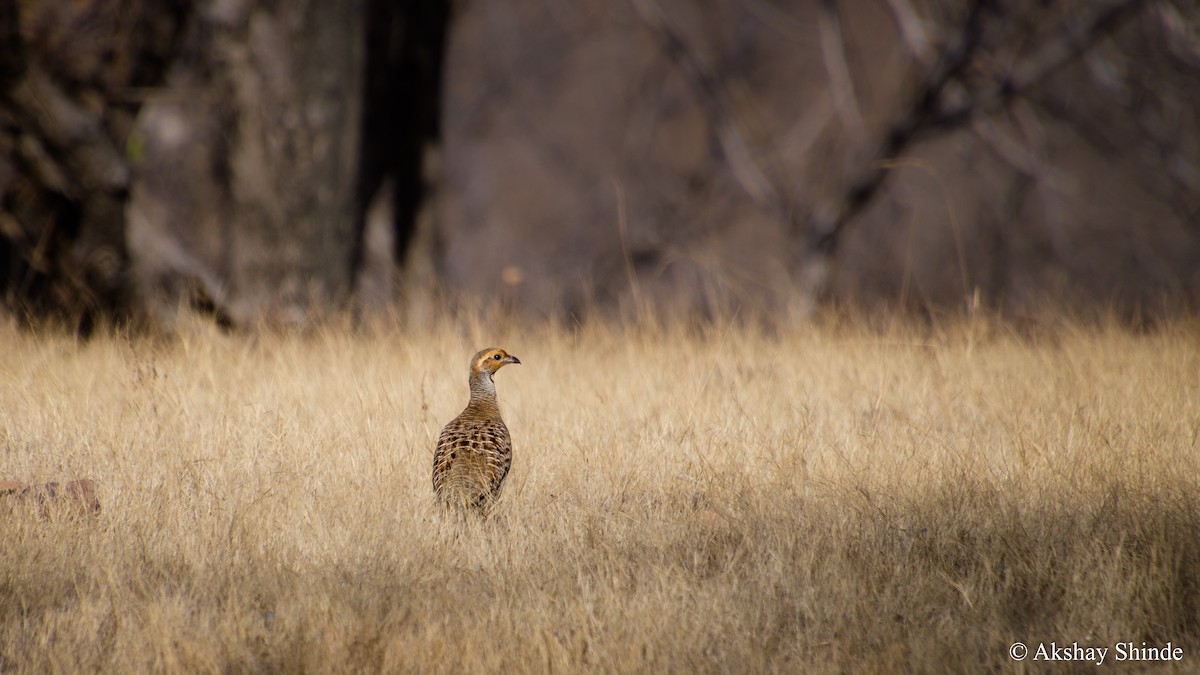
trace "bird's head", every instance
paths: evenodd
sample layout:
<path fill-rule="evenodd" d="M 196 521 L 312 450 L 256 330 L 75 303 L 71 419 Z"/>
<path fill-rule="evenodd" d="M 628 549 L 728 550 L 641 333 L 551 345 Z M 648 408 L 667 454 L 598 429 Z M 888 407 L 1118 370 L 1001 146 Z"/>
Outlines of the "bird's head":
<path fill-rule="evenodd" d="M 471 376 L 486 374 L 491 376 L 502 367 L 509 364 L 520 364 L 521 362 L 516 356 L 508 354 L 503 348 L 487 348 L 476 353 L 471 362 Z"/>

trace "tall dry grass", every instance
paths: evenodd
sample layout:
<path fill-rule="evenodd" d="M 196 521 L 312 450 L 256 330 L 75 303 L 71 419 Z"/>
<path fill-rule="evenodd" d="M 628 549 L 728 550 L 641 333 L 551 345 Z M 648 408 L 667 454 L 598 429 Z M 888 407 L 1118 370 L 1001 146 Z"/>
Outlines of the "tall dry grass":
<path fill-rule="evenodd" d="M 18 509 L 0 510 L 0 666 L 2 672 L 701 671 L 967 671 L 1026 668 L 1040 672 L 1055 664 L 1009 659 L 1012 642 L 1109 646 L 1121 641 L 1183 647 L 1183 661 L 1135 665 L 1188 672 L 1200 666 L 1200 329 L 1185 325 L 1138 336 L 1118 328 L 1064 329 L 1050 339 L 1022 340 L 996 324 L 963 324 L 938 331 L 820 327 L 773 333 L 723 323 L 704 330 L 622 330 L 601 326 L 501 331 L 445 322 L 435 330 L 333 330 L 304 337 L 227 336 L 197 332 L 170 341 L 99 339 L 84 343 L 51 335 L 0 333 L 0 477 L 37 481 L 93 478 L 104 509 L 98 518 L 34 518 Z M 485 344 L 503 345 L 524 362 L 497 375 L 501 405 L 515 442 L 514 465 L 497 518 L 483 523 L 443 518 L 433 508 L 429 478 L 433 438 L 466 401 L 466 359 Z"/>

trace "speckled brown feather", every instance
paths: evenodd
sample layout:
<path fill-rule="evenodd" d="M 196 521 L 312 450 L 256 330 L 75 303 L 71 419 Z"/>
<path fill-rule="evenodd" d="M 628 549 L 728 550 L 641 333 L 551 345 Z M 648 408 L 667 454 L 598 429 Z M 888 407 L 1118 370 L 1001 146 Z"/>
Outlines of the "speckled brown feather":
<path fill-rule="evenodd" d="M 463 508 L 487 506 L 496 499 L 511 465 L 512 447 L 509 431 L 501 418 L 492 377 L 499 368 L 510 363 L 520 364 L 520 360 L 497 347 L 479 351 L 471 360 L 470 399 L 462 413 L 444 427 L 439 437 L 434 454 L 432 479 L 434 492 L 439 501 L 445 505 Z"/>

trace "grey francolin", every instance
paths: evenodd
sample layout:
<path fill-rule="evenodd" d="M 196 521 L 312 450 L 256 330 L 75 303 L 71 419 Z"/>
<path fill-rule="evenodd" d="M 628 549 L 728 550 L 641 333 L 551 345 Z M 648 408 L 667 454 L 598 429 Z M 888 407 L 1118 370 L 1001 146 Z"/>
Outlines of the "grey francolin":
<path fill-rule="evenodd" d="M 511 466 L 512 446 L 509 432 L 500 415 L 493 376 L 504 365 L 521 363 L 518 358 L 499 348 L 488 348 L 475 353 L 470 366 L 470 399 L 465 409 L 444 427 L 438 439 L 434 455 L 432 479 L 435 496 L 443 505 L 461 508 L 488 506 L 498 497 L 502 483 Z"/>

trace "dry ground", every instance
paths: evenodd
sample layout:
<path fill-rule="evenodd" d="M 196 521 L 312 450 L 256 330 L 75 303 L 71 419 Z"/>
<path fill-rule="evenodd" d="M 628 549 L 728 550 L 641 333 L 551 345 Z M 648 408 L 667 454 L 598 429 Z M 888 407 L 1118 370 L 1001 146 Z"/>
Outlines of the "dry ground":
<path fill-rule="evenodd" d="M 1195 672 L 1200 660 L 1200 327 L 1174 326 L 1139 335 L 1118 328 L 1066 329 L 1033 341 L 986 322 L 932 331 L 816 327 L 779 334 L 723 325 L 699 332 L 547 327 L 498 335 L 448 322 L 433 330 L 330 331 L 304 337 L 245 337 L 196 332 L 174 340 L 103 338 L 88 342 L 0 329 L 0 477 L 39 481 L 94 478 L 104 511 L 99 517 L 39 520 L 22 508 L 0 507 L 0 672 L 240 672 L 903 671 L 1056 670 L 1055 664 L 1009 659 L 1012 642 L 1111 647 L 1121 641 L 1183 647 L 1181 662 L 1105 665 Z M 487 523 L 440 518 L 432 506 L 429 474 L 434 437 L 466 402 L 466 361 L 476 349 L 494 342 L 523 360 L 496 376 L 502 406 L 516 445 L 514 466 L 498 516 Z"/>

